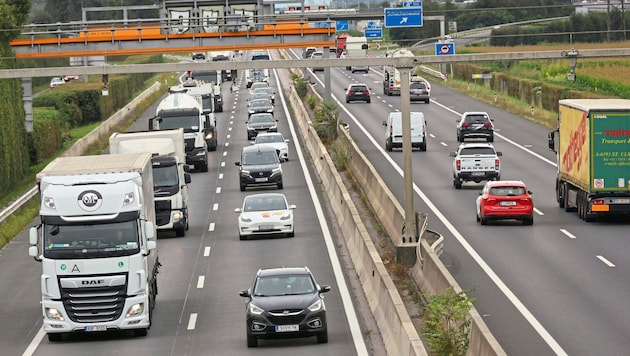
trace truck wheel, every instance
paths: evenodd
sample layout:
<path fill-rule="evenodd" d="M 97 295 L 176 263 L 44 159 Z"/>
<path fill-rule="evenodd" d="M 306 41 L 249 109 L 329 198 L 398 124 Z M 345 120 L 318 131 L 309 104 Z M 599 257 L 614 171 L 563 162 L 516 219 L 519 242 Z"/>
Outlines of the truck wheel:
<path fill-rule="evenodd" d="M 558 182 L 556 184 L 556 197 L 560 208 L 564 208 L 565 206 L 565 197 L 566 196 L 562 195 L 564 183 Z"/>
<path fill-rule="evenodd" d="M 422 142 L 424 143 L 421 143 L 419 147 L 420 151 L 425 151 L 427 150 L 427 146 L 426 142 Z"/>
<path fill-rule="evenodd" d="M 63 334 L 61 333 L 48 333 L 47 335 L 48 339 L 50 342 L 54 342 L 61 341 Z"/>
<path fill-rule="evenodd" d="M 455 189 L 461 189 L 462 187 L 462 183 L 461 179 L 460 179 L 456 177 L 454 179 L 454 185 Z"/>
<path fill-rule="evenodd" d="M 390 142 L 386 142 L 386 146 L 385 144 L 386 149 L 388 152 L 392 152 L 393 148 L 392 144 Z"/>

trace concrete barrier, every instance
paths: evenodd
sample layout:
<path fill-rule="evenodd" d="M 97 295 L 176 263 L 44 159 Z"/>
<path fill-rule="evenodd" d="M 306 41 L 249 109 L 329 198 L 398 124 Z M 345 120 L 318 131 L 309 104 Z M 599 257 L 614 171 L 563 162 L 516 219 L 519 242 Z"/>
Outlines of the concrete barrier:
<path fill-rule="evenodd" d="M 426 355 L 427 353 L 397 290 L 376 249 L 331 159 L 313 127 L 308 112 L 292 86 L 289 99 L 294 114 L 293 118 L 298 132 L 302 138 L 315 166 L 315 170 L 338 221 L 339 226 L 371 309 L 383 338 L 388 355 Z M 349 170 L 367 197 L 369 202 L 395 245 L 402 244 L 402 228 L 404 221 L 404 211 L 378 173 L 353 141 L 347 130 L 340 129 L 341 139 L 346 139 L 351 148 L 349 156 Z M 452 286 L 455 293 L 462 290 L 439 259 L 439 257 L 425 239 L 421 239 L 416 248 L 417 259 L 410 272 L 415 283 L 424 294 L 436 294 Z M 472 320 L 469 351 L 467 355 L 489 356 L 506 354 L 474 307 L 469 314 Z M 443 240 L 440 235 L 437 239 L 437 250 L 441 253 Z M 436 234 L 433 230 L 427 233 Z"/>

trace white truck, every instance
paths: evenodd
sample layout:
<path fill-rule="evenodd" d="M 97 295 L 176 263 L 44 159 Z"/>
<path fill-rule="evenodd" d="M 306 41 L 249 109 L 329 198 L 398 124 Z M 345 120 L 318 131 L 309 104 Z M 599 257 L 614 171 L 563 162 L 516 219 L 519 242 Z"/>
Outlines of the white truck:
<path fill-rule="evenodd" d="M 213 89 L 219 87 L 210 83 L 206 83 L 202 81 L 190 80 L 190 79 L 180 85 L 169 88 L 169 93 L 186 93 L 192 96 L 201 104 L 203 114 L 207 116 L 210 122 L 205 139 L 208 147 L 208 151 L 216 151 L 218 144 L 218 136 L 215 113 L 217 101 Z"/>
<path fill-rule="evenodd" d="M 29 231 L 29 255 L 42 263 L 41 286 L 42 297 L 43 327 L 50 341 L 57 341 L 66 333 L 86 333 L 116 330 L 133 330 L 138 337 L 147 335 L 157 294 L 157 276 L 160 265 L 157 251 L 151 153 L 140 154 L 64 157 L 56 158 L 36 175 L 40 198 L 40 224 Z"/>
<path fill-rule="evenodd" d="M 156 110 L 156 116 L 149 120 L 149 131 L 183 128 L 184 132 L 186 159 L 186 164 L 193 166 L 197 170 L 204 172 L 208 172 L 208 159 L 207 155 L 208 147 L 206 140 L 207 136 L 213 133 L 213 127 L 211 121 L 210 115 L 204 115 L 202 106 L 194 97 L 184 93 L 172 93 L 165 97 L 159 104 Z"/>
<path fill-rule="evenodd" d="M 186 158 L 183 129 L 179 129 L 155 131 L 131 132 L 122 133 L 116 132 L 109 137 L 109 154 L 139 153 L 147 152 L 152 154 L 153 176 L 156 223 L 158 230 L 172 230 L 177 237 L 184 236 L 189 227 L 188 200 L 188 185 L 191 181 L 191 177 L 188 171 L 188 167 L 185 163 Z"/>
<path fill-rule="evenodd" d="M 185 82 L 177 86 L 169 88 L 169 91 L 173 91 L 184 86 L 198 85 L 205 84 L 205 86 L 209 88 L 212 94 L 213 104 L 212 112 L 223 112 L 223 100 L 221 88 L 222 78 L 218 70 L 206 70 L 202 71 L 189 71 Z M 196 84 L 189 84 L 194 83 Z"/>
<path fill-rule="evenodd" d="M 489 180 L 500 180 L 501 167 L 499 158 L 503 154 L 495 149 L 491 143 L 462 143 L 455 152 L 450 152 L 450 156 L 454 158 L 452 167 L 454 187 L 461 190 L 462 182 L 474 181 L 476 183 Z"/>
<path fill-rule="evenodd" d="M 384 94 L 389 96 L 396 95 L 401 95 L 401 83 L 400 72 L 393 66 L 385 65 L 387 66 L 383 66 L 383 90 Z M 411 51 L 405 48 L 400 48 L 386 53 L 386 57 L 413 57 L 414 55 Z M 410 77 L 411 80 L 411 74 Z"/>
<path fill-rule="evenodd" d="M 367 37 L 356 37 L 352 36 L 346 38 L 345 47 L 342 57 L 345 58 L 367 58 L 368 54 L 367 52 L 368 48 Z M 346 69 L 354 73 L 358 71 L 368 73 L 370 68 L 366 65 L 355 65 L 351 66 L 347 66 Z"/>

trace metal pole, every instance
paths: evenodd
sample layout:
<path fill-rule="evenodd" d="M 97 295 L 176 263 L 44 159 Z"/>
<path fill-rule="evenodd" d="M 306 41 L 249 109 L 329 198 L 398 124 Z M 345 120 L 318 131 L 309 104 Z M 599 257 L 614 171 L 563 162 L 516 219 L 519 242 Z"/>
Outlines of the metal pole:
<path fill-rule="evenodd" d="M 331 85 L 331 77 L 330 79 L 331 68 L 329 67 L 324 67 L 324 100 L 327 102 L 332 102 Z M 329 58 L 329 55 L 330 51 L 329 47 L 324 47 L 323 50 L 323 57 L 324 59 Z"/>
<path fill-rule="evenodd" d="M 410 82 L 410 74 L 411 68 L 399 68 L 401 85 L 400 89 L 401 95 L 401 112 L 402 120 L 403 142 L 402 146 L 403 152 L 403 166 L 404 176 L 405 198 L 405 229 L 403 235 L 403 242 L 413 242 L 415 227 L 415 213 L 414 209 L 412 156 L 411 135 L 410 102 L 410 94 L 409 90 Z"/>

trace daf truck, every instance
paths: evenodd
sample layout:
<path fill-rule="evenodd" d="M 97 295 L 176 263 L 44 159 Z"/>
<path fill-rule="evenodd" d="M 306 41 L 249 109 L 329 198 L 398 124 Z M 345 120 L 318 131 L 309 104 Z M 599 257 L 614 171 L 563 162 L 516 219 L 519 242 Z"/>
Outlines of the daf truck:
<path fill-rule="evenodd" d="M 93 333 L 117 330 L 132 330 L 137 336 L 146 336 L 152 322 L 152 312 L 157 294 L 157 276 L 160 265 L 156 240 L 151 153 L 138 154 L 61 157 L 55 159 L 36 175 L 40 198 L 39 224 L 29 230 L 29 255 L 42 264 L 41 282 L 43 327 L 50 341 L 58 341 L 65 333 Z"/>
<path fill-rule="evenodd" d="M 189 227 L 188 200 L 188 184 L 192 181 L 185 162 L 185 149 L 183 128 L 178 129 L 154 131 L 130 132 L 123 133 L 115 132 L 109 137 L 109 154 L 139 153 L 148 152 L 152 154 L 153 176 L 156 223 L 158 230 L 173 231 L 178 238 L 184 236 Z"/>
<path fill-rule="evenodd" d="M 560 207 L 567 211 L 577 211 L 578 216 L 585 221 L 592 221 L 604 216 L 628 216 L 630 212 L 630 99 L 567 99 L 559 101 L 558 129 L 549 133 L 549 149 L 557 154 L 556 199 Z"/>
<path fill-rule="evenodd" d="M 208 172 L 208 160 L 207 156 L 208 146 L 205 138 L 212 133 L 213 129 L 210 116 L 203 114 L 203 108 L 199 102 L 193 97 L 185 93 L 172 93 L 167 96 L 158 104 L 155 117 L 149 119 L 149 131 L 166 130 L 180 128 L 184 129 L 184 134 L 186 157 L 186 164 L 192 166 L 197 170 L 204 172 Z"/>

